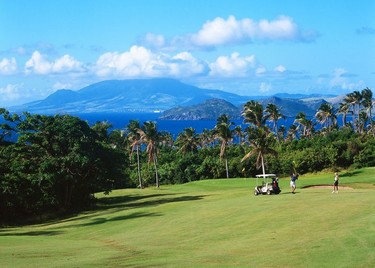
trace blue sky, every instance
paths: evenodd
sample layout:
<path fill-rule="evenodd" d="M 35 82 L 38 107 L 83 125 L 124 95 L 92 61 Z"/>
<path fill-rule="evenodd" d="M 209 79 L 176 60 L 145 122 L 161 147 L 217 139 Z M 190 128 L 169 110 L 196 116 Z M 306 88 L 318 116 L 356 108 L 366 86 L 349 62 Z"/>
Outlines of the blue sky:
<path fill-rule="evenodd" d="M 281 92 L 296 93 L 325 93 L 341 95 L 368 87 L 375 90 L 375 0 L 314 0 L 296 1 L 208 0 L 204 1 L 184 0 L 79 0 L 0 0 L 0 106 L 8 107 L 44 98 L 58 89 L 66 88 L 76 90 L 95 82 L 110 79 L 124 79 L 166 77 L 175 78 L 187 83 L 206 88 L 219 89 L 247 96 L 270 95 Z"/>

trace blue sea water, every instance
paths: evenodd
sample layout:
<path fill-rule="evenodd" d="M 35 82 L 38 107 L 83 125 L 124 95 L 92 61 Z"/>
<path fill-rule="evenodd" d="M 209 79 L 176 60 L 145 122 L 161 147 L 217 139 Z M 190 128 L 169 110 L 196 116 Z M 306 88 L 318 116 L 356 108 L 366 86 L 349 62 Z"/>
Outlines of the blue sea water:
<path fill-rule="evenodd" d="M 196 133 L 202 133 L 204 129 L 210 130 L 214 128 L 216 124 L 216 120 L 164 120 L 158 119 L 161 114 L 159 113 L 78 113 L 76 114 L 71 114 L 72 116 L 76 116 L 88 122 L 91 126 L 98 122 L 106 121 L 112 125 L 112 129 L 117 129 L 124 130 L 129 123 L 130 120 L 138 120 L 141 124 L 146 121 L 152 121 L 156 122 L 158 131 L 166 131 L 170 133 L 174 139 L 186 128 L 191 127 L 195 129 Z M 292 125 L 294 121 L 294 117 L 290 117 L 292 118 L 280 119 L 278 122 L 278 127 L 284 125 L 288 129 Z M 244 130 L 249 124 L 245 124 L 242 119 L 240 120 L 230 120 L 234 122 L 234 126 L 240 125 Z M 315 126 L 315 129 L 319 129 L 320 125 L 319 124 Z M 0 123 L 5 122 L 0 116 Z M 338 119 L 339 126 L 342 118 L 338 118 Z M 270 123 L 268 123 L 270 127 L 272 127 Z M 15 139 L 14 137 L 9 139 Z"/>
<path fill-rule="evenodd" d="M 201 133 L 205 129 L 210 130 L 214 128 L 216 124 L 216 120 L 161 120 L 157 118 L 162 114 L 158 113 L 130 113 L 126 114 L 114 113 L 93 113 L 87 114 L 84 113 L 80 114 L 72 114 L 75 116 L 79 117 L 83 120 L 87 121 L 91 126 L 97 122 L 106 121 L 112 125 L 113 129 L 125 129 L 128 124 L 130 120 L 137 120 L 141 123 L 148 121 L 152 121 L 156 122 L 158 131 L 166 131 L 172 134 L 174 138 L 186 128 L 191 127 L 195 129 L 196 133 Z M 279 120 L 278 125 L 284 125 L 288 128 L 293 122 L 295 118 L 288 118 L 284 120 L 283 119 Z M 243 129 L 248 125 L 243 123 L 243 119 L 239 120 L 230 120 L 234 122 L 234 126 L 241 125 Z"/>

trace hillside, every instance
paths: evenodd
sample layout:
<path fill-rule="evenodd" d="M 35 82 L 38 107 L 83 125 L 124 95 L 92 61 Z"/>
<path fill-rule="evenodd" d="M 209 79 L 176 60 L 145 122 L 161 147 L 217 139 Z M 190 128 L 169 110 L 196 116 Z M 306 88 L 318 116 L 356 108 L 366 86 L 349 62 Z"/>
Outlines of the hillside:
<path fill-rule="evenodd" d="M 158 119 L 179 120 L 215 120 L 222 114 L 227 114 L 232 119 L 237 119 L 241 118 L 242 108 L 243 104 L 236 106 L 227 101 L 219 99 L 211 99 L 197 105 L 181 107 L 177 107 L 164 111 L 162 115 Z M 277 105 L 281 111 L 282 114 L 287 117 L 293 117 L 302 111 L 308 116 L 314 116 L 322 102 L 327 102 L 323 99 L 314 99 L 310 100 L 298 99 L 284 99 L 277 97 L 269 97 L 269 98 L 258 100 L 265 108 L 270 103 Z"/>
<path fill-rule="evenodd" d="M 186 107 L 179 107 L 173 108 L 164 112 L 162 116 L 158 119 L 179 120 L 215 120 L 222 114 L 226 114 L 232 119 L 236 119 L 240 118 L 241 109 L 226 101 L 221 99 L 211 99 L 204 101 L 206 102 L 197 105 Z"/>
<path fill-rule="evenodd" d="M 151 112 L 157 110 L 166 110 L 178 106 L 186 106 L 199 104 L 209 99 L 216 98 L 225 99 L 235 104 L 243 103 L 249 98 L 218 90 L 203 89 L 183 83 L 177 80 L 159 78 L 157 79 L 112 80 L 103 81 L 93 84 L 76 91 L 65 89 L 59 90 L 47 97 L 46 99 L 25 104 L 14 108 L 13 110 L 20 111 L 28 111 L 38 113 L 57 113 L 62 111 L 66 113 L 74 113 L 78 112 L 82 113 L 99 112 Z"/>
<path fill-rule="evenodd" d="M 65 89 L 58 90 L 43 100 L 36 101 L 9 109 L 15 112 L 29 111 L 28 112 L 45 114 L 68 113 L 133 113 L 163 111 L 162 119 L 182 120 L 216 119 L 218 114 L 227 113 L 234 119 L 240 117 L 243 104 L 250 100 L 257 100 L 265 106 L 269 103 L 273 103 L 277 105 L 285 116 L 292 117 L 302 111 L 308 116 L 313 116 L 322 102 L 327 101 L 320 96 L 314 95 L 290 94 L 281 93 L 271 97 L 249 96 L 243 96 L 218 90 L 205 89 L 190 85 L 173 79 L 161 78 L 153 79 L 113 80 L 104 81 L 93 84 L 76 91 Z M 329 96 L 333 103 L 340 99 Z M 206 102 L 213 99 L 216 101 Z"/>

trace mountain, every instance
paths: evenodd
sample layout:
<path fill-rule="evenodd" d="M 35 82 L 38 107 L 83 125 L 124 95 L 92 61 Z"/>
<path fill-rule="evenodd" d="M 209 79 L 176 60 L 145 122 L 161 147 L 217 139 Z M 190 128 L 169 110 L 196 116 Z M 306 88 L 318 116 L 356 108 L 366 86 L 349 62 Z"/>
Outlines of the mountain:
<path fill-rule="evenodd" d="M 249 98 L 218 90 L 204 89 L 189 85 L 173 79 L 159 78 L 154 79 L 114 80 L 108 80 L 93 84 L 76 91 L 65 89 L 59 90 L 47 97 L 46 99 L 25 104 L 17 107 L 13 107 L 13 110 L 20 111 L 27 111 L 37 113 L 59 113 L 57 112 L 72 113 L 109 112 L 151 112 L 157 110 L 166 110 L 178 106 L 186 106 L 199 104 L 209 99 L 215 98 L 224 99 L 237 105 L 246 102 Z"/>
<path fill-rule="evenodd" d="M 200 104 L 186 107 L 178 107 L 167 110 L 163 112 L 159 119 L 176 120 L 215 120 L 222 114 L 227 114 L 232 120 L 241 118 L 241 114 L 244 102 L 241 106 L 236 106 L 227 101 L 220 99 L 210 99 Z M 257 101 L 265 107 L 270 103 L 275 104 L 280 110 L 283 115 L 287 117 L 295 117 L 300 112 L 304 112 L 309 117 L 313 117 L 322 103 L 326 102 L 323 98 L 303 99 L 285 99 L 277 97 L 269 97 Z"/>
<path fill-rule="evenodd" d="M 202 103 L 197 105 L 186 107 L 178 107 L 170 109 L 164 112 L 158 119 L 177 120 L 215 120 L 222 114 L 226 114 L 232 119 L 239 119 L 241 114 L 241 109 L 229 102 L 221 99 L 209 99 Z"/>
<path fill-rule="evenodd" d="M 299 112 L 303 112 L 308 116 L 314 116 L 317 111 L 322 103 L 327 101 L 321 98 L 315 99 L 285 99 L 277 97 L 269 97 L 271 98 L 267 98 L 260 101 L 259 102 L 265 107 L 270 103 L 275 104 L 280 110 L 282 114 L 288 117 L 292 117 L 296 116 Z"/>
<path fill-rule="evenodd" d="M 248 100 L 255 100 L 260 102 L 265 106 L 269 103 L 275 103 L 284 115 L 291 117 L 302 111 L 308 116 L 313 116 L 322 103 L 328 101 L 338 104 L 340 98 L 336 97 L 324 98 L 318 95 L 288 94 L 278 94 L 272 97 L 242 96 L 218 90 L 205 89 L 183 83 L 177 80 L 164 78 L 157 78 L 153 79 L 113 80 L 102 81 L 88 86 L 76 91 L 65 89 L 58 90 L 43 100 L 33 102 L 11 108 L 12 113 L 26 111 L 34 113 L 46 114 L 67 113 L 75 114 L 80 113 L 123 113 L 164 111 L 162 119 L 217 119 L 218 115 L 226 113 L 234 119 L 240 117 L 242 107 Z"/>

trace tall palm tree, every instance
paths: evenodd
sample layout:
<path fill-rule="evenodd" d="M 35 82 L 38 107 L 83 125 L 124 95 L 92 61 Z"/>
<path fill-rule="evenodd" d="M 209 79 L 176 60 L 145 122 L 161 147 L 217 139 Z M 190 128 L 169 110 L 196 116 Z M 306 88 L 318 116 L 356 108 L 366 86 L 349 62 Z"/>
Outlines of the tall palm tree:
<path fill-rule="evenodd" d="M 297 123 L 298 125 L 297 129 L 298 131 L 301 126 L 302 128 L 302 136 L 305 137 L 311 137 L 314 130 L 314 125 L 313 121 L 307 118 L 305 113 L 303 112 L 299 112 L 296 117 L 294 121 L 294 123 Z"/>
<path fill-rule="evenodd" d="M 362 100 L 362 94 L 358 91 L 354 91 L 354 92 L 347 94 L 345 98 L 344 97 L 344 102 L 348 103 L 351 106 L 355 120 L 359 120 L 360 109 L 360 105 Z"/>
<path fill-rule="evenodd" d="M 372 115 L 372 111 L 374 103 L 373 98 L 373 94 L 371 90 L 367 87 L 364 89 L 363 89 L 361 93 L 362 97 L 362 103 L 361 103 L 367 114 L 370 121 L 370 129 L 375 136 L 375 131 L 374 129 Z"/>
<path fill-rule="evenodd" d="M 233 130 L 233 134 L 238 137 L 238 144 L 240 144 L 241 146 L 244 137 L 244 133 L 243 133 L 241 125 L 236 125 L 238 126 L 235 126 Z"/>
<path fill-rule="evenodd" d="M 158 150 L 157 145 L 159 141 L 159 133 L 157 130 L 157 126 L 155 122 L 151 121 L 146 121 L 140 129 L 138 129 L 138 133 L 140 134 L 140 139 L 143 143 L 147 145 L 146 150 L 146 151 L 148 155 L 148 161 L 149 163 L 153 162 L 155 171 L 156 187 L 159 188 L 159 179 L 157 167 L 157 160 Z"/>
<path fill-rule="evenodd" d="M 306 118 L 306 114 L 303 112 L 299 112 L 296 116 L 294 122 L 298 124 L 298 130 L 302 125 L 302 135 L 305 136 L 306 136 L 307 130 L 307 124 L 308 119 Z"/>
<path fill-rule="evenodd" d="M 290 141 L 294 140 L 298 138 L 298 126 L 294 124 L 290 125 L 290 126 L 288 130 L 286 139 L 289 141 Z"/>
<path fill-rule="evenodd" d="M 258 127 L 261 127 L 265 122 L 263 112 L 263 106 L 258 102 L 251 100 L 246 103 L 243 108 L 242 115 L 244 118 L 244 122 L 252 124 Z"/>
<path fill-rule="evenodd" d="M 169 148 L 173 147 L 173 142 L 174 144 L 173 138 L 171 133 L 167 131 L 162 131 L 159 133 L 159 137 L 160 145 L 164 148 Z"/>
<path fill-rule="evenodd" d="M 368 118 L 369 120 L 368 115 L 366 111 L 361 111 L 359 115 L 359 117 L 356 121 L 356 126 L 358 133 L 362 134 L 364 132 L 366 124 L 367 124 L 367 122 Z"/>
<path fill-rule="evenodd" d="M 220 153 L 220 159 L 225 158 L 226 174 L 227 178 L 229 178 L 228 161 L 226 154 L 226 148 L 229 142 L 232 141 L 233 137 L 233 132 L 230 128 L 234 123 L 230 121 L 228 116 L 224 114 L 220 115 L 215 126 L 214 132 L 214 136 L 218 139 L 219 139 L 221 144 Z"/>
<path fill-rule="evenodd" d="M 333 128 L 337 126 L 337 122 L 336 111 L 332 104 L 326 102 L 321 104 L 315 116 L 318 121 L 322 126 L 323 127 L 327 127 L 328 132 L 329 131 L 333 129 Z"/>
<path fill-rule="evenodd" d="M 133 152 L 136 151 L 137 165 L 137 173 L 139 182 L 139 186 L 141 190 L 143 187 L 140 165 L 140 159 L 139 150 L 141 141 L 141 137 L 139 133 L 140 126 L 139 121 L 135 120 L 130 120 L 129 123 L 126 128 L 127 133 L 127 137 L 130 142 L 131 149 L 130 158 L 131 160 Z"/>
<path fill-rule="evenodd" d="M 199 141 L 202 147 L 207 147 L 211 145 L 212 145 L 214 139 L 213 138 L 213 130 L 209 130 L 206 128 L 198 135 Z"/>
<path fill-rule="evenodd" d="M 279 141 L 283 139 L 284 139 L 286 131 L 286 127 L 285 125 L 281 125 L 278 129 L 277 134 L 277 138 Z"/>
<path fill-rule="evenodd" d="M 271 147 L 274 145 L 275 139 L 273 133 L 269 130 L 267 126 L 262 126 L 260 127 L 248 127 L 247 130 L 248 135 L 247 135 L 250 146 L 250 151 L 242 158 L 241 162 L 242 162 L 254 155 L 258 156 L 255 165 L 258 170 L 261 166 L 263 174 L 265 174 L 265 156 L 269 154 L 275 155 L 278 153 Z"/>
<path fill-rule="evenodd" d="M 271 103 L 270 103 L 266 106 L 264 119 L 267 121 L 269 121 L 273 122 L 272 132 L 277 133 L 277 123 L 279 119 L 285 119 L 286 117 L 282 114 L 281 113 L 280 109 L 275 104 Z"/>
<path fill-rule="evenodd" d="M 351 111 L 350 106 L 351 106 L 350 103 L 346 102 L 343 102 L 339 104 L 339 108 L 337 114 L 342 115 L 342 122 L 343 126 L 346 126 L 347 124 L 347 115 L 349 114 L 353 114 L 353 111 Z"/>
<path fill-rule="evenodd" d="M 195 129 L 191 127 L 187 128 L 185 128 L 178 136 L 176 140 L 175 145 L 179 147 L 178 153 L 179 152 L 185 154 L 188 152 L 197 152 L 198 148 L 200 145 L 199 138 L 195 131 Z"/>

